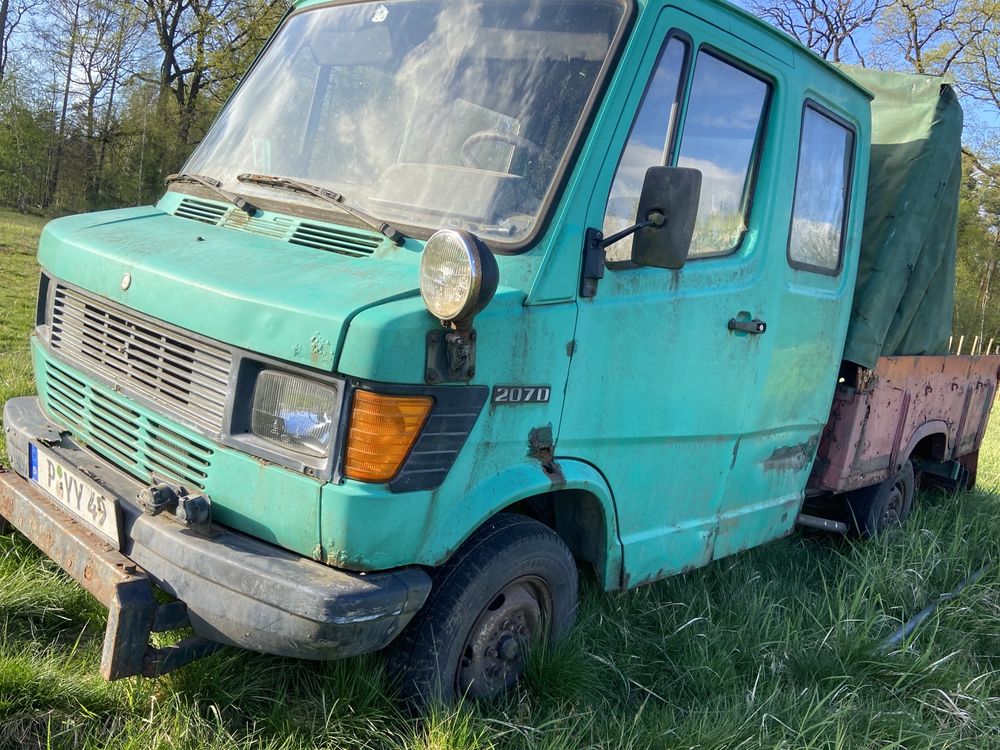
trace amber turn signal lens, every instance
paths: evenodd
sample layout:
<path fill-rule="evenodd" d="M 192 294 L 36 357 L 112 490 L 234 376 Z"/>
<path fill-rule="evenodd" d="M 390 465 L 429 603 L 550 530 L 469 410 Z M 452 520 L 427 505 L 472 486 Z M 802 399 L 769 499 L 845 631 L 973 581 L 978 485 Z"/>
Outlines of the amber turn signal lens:
<path fill-rule="evenodd" d="M 366 482 L 387 482 L 396 475 L 420 432 L 430 412 L 433 402 L 430 397 L 406 397 L 380 394 L 358 390 L 354 395 L 347 446 L 344 476 Z"/>

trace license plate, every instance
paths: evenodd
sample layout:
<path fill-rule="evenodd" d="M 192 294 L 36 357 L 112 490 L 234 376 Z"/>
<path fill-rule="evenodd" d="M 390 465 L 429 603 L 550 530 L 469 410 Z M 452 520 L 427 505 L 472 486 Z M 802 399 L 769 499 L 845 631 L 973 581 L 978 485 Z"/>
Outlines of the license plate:
<path fill-rule="evenodd" d="M 41 487 L 73 515 L 102 536 L 108 539 L 116 548 L 120 548 L 119 515 L 115 498 L 107 496 L 95 483 L 36 445 L 29 443 L 29 462 L 30 478 Z"/>

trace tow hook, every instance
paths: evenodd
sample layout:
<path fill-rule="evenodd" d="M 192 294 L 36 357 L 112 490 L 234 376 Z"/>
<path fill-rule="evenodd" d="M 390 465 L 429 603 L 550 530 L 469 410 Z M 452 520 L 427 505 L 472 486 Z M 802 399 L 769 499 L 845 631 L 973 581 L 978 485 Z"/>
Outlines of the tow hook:
<path fill-rule="evenodd" d="M 185 488 L 165 483 L 158 483 L 140 490 L 137 494 L 138 502 L 146 515 L 155 516 L 165 513 L 179 524 L 199 533 L 208 534 L 211 523 L 211 501 L 206 495 L 189 493 Z"/>

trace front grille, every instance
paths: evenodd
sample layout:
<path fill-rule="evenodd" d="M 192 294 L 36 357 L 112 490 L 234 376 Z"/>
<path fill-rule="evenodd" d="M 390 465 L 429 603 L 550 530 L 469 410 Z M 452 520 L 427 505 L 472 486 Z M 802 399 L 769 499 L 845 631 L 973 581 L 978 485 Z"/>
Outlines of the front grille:
<path fill-rule="evenodd" d="M 232 360 L 229 351 L 180 332 L 161 323 L 58 283 L 53 294 L 51 321 L 51 345 L 64 359 L 88 372 L 102 376 L 162 406 L 165 412 L 212 434 L 218 434 L 222 428 Z"/>
<path fill-rule="evenodd" d="M 185 436 L 155 419 L 144 416 L 127 404 L 122 397 L 112 391 L 90 385 L 53 360 L 46 358 L 44 362 L 44 383 L 43 402 L 50 416 L 71 431 L 75 438 L 95 452 L 147 484 L 162 480 L 172 480 L 186 487 L 203 490 L 213 454 L 212 448 L 206 443 Z"/>

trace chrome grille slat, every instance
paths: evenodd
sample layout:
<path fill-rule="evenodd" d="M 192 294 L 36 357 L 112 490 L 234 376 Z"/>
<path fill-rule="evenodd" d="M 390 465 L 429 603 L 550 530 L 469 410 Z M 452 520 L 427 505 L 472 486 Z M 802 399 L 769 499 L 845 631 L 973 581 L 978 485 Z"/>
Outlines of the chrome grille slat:
<path fill-rule="evenodd" d="M 64 317 L 78 325 L 126 341 L 138 341 L 152 348 L 162 349 L 164 353 L 178 361 L 222 371 L 228 369 L 229 353 L 221 349 L 214 351 L 206 345 L 179 335 L 171 336 L 169 331 L 156 331 L 151 324 L 144 325 L 137 317 L 131 319 L 120 316 L 113 316 L 106 311 L 96 310 L 94 301 L 78 297 L 62 296 L 57 293 L 54 306 L 60 318 Z"/>
<path fill-rule="evenodd" d="M 143 481 L 166 480 L 178 482 L 185 486 L 203 490 L 214 452 L 209 444 L 185 436 L 156 420 L 144 416 L 127 405 L 121 397 L 81 382 L 56 361 L 48 360 L 44 362 L 43 383 L 43 401 L 51 417 L 74 432 L 74 436 L 96 453 Z"/>
<path fill-rule="evenodd" d="M 62 357 L 85 372 L 102 376 L 156 402 L 166 413 L 214 435 L 222 431 L 232 360 L 230 352 L 127 309 L 57 283 L 54 292 L 51 319 L 51 345 Z"/>
<path fill-rule="evenodd" d="M 148 346 L 161 347 L 179 360 L 189 359 L 193 363 L 197 363 L 207 367 L 224 370 L 228 367 L 229 354 L 224 350 L 220 349 L 213 350 L 206 345 L 189 338 L 180 333 L 155 331 L 151 325 L 144 326 L 137 320 L 129 320 L 121 316 L 114 316 L 109 311 L 97 310 L 94 301 L 73 294 L 60 294 L 61 289 L 56 292 L 55 306 L 63 306 L 63 315 L 82 325 L 96 325 L 107 331 L 109 335 L 113 335 L 115 330 L 107 321 L 121 326 L 131 326 L 132 337 L 144 341 Z M 73 306 L 66 306 L 61 297 L 72 301 Z M 103 315 L 105 320 L 95 319 L 95 315 Z"/>
<path fill-rule="evenodd" d="M 105 341 L 98 339 L 86 330 L 70 326 L 62 326 L 59 330 L 70 330 L 80 338 L 82 350 L 81 354 L 92 358 L 99 362 L 102 355 L 107 358 L 104 363 L 110 367 L 114 366 L 109 360 L 119 363 L 121 373 L 128 374 L 133 368 L 141 371 L 145 376 L 167 381 L 182 392 L 194 385 L 216 393 L 218 397 L 225 398 L 226 389 L 216 381 L 201 377 L 194 373 L 176 374 L 163 366 L 163 359 L 152 352 L 148 352 L 142 347 L 129 347 L 129 354 L 127 358 L 106 345 Z"/>
<path fill-rule="evenodd" d="M 148 362 L 138 355 L 130 355 L 129 359 L 119 356 L 107 356 L 102 364 L 126 376 L 135 377 L 143 377 L 157 382 L 156 389 L 179 400 L 186 400 L 189 404 L 193 402 L 210 411 L 219 411 L 220 416 L 225 397 L 225 389 L 214 384 L 210 385 L 193 378 L 187 382 L 163 369 L 158 370 L 155 363 Z M 93 345 L 88 345 L 85 341 L 81 354 L 99 362 L 96 355 L 108 353 Z M 192 386 L 200 386 L 202 390 L 214 394 L 214 398 L 207 394 L 201 395 L 191 390 Z"/>

